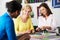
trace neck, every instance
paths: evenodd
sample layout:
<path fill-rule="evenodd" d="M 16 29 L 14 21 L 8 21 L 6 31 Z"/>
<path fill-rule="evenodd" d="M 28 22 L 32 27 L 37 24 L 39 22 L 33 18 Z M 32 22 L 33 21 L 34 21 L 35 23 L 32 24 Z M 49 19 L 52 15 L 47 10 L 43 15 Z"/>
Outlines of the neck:
<path fill-rule="evenodd" d="M 45 19 L 47 19 L 47 17 L 49 16 L 45 15 Z"/>
<path fill-rule="evenodd" d="M 21 16 L 22 22 L 26 23 L 25 22 L 27 21 L 27 17 Z"/>

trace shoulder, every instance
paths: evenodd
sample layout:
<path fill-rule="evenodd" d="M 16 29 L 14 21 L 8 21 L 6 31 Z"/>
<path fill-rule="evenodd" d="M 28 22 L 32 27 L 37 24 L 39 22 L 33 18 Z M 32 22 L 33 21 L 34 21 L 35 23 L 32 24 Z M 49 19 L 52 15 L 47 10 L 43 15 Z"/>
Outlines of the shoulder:
<path fill-rule="evenodd" d="M 19 16 L 15 19 L 17 20 L 21 20 L 21 16 Z"/>
<path fill-rule="evenodd" d="M 14 23 L 12 19 L 11 18 L 7 18 L 5 21 L 6 28 L 10 28 L 14 27 Z"/>
<path fill-rule="evenodd" d="M 2 14 L 1 17 L 8 16 L 8 13 L 6 12 L 4 14 L 3 12 L 3 16 Z"/>
<path fill-rule="evenodd" d="M 9 16 L 7 12 L 5 12 L 0 18 L 2 19 L 6 18 L 6 20 Z"/>
<path fill-rule="evenodd" d="M 21 19 L 21 17 L 19 15 L 18 17 L 14 19 L 14 21 L 15 23 L 20 21 Z"/>
<path fill-rule="evenodd" d="M 5 14 L 0 17 L 0 21 L 5 21 L 3 22 L 8 21 L 12 21 L 12 19 L 7 13 L 3 13 Z"/>
<path fill-rule="evenodd" d="M 53 14 L 51 14 L 48 16 L 54 18 L 56 16 Z"/>
<path fill-rule="evenodd" d="M 49 18 L 53 18 L 54 20 L 55 16 L 54 14 L 50 14 L 49 17 Z"/>
<path fill-rule="evenodd" d="M 48 16 L 52 17 L 55 15 L 51 14 Z"/>

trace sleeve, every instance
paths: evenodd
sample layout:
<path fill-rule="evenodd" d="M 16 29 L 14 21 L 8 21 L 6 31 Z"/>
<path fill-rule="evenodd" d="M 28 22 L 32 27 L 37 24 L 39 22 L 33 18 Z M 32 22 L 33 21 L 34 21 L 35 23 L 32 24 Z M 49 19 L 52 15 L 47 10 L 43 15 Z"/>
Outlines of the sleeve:
<path fill-rule="evenodd" d="M 15 31 L 16 35 L 19 31 L 19 20 L 18 22 L 19 18 L 17 17 L 18 18 L 14 20 Z"/>
<path fill-rule="evenodd" d="M 34 30 L 33 24 L 31 18 L 30 18 L 29 22 L 30 20 L 30 30 Z"/>
<path fill-rule="evenodd" d="M 52 30 L 56 29 L 57 26 L 55 18 L 53 18 L 51 28 L 52 26 Z"/>
<path fill-rule="evenodd" d="M 6 31 L 8 39 L 9 40 L 17 40 L 14 29 L 14 25 L 13 21 L 8 19 L 10 21 L 6 21 Z"/>
<path fill-rule="evenodd" d="M 38 19 L 38 27 L 41 28 L 43 23 L 42 22 L 40 16 Z"/>

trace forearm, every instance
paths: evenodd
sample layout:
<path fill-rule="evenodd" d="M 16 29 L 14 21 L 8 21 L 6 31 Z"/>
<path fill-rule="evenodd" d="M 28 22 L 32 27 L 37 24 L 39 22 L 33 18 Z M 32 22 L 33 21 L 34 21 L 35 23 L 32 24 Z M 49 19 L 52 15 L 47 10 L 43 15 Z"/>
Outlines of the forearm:
<path fill-rule="evenodd" d="M 16 34 L 18 35 L 28 33 L 30 33 L 30 31 L 20 32 L 18 30 Z"/>
<path fill-rule="evenodd" d="M 21 32 L 17 31 L 16 34 L 17 35 L 21 34 L 25 34 L 27 32 Z"/>
<path fill-rule="evenodd" d="M 46 29 L 51 30 L 52 29 L 51 26 L 43 26 L 39 29 L 44 30 Z"/>

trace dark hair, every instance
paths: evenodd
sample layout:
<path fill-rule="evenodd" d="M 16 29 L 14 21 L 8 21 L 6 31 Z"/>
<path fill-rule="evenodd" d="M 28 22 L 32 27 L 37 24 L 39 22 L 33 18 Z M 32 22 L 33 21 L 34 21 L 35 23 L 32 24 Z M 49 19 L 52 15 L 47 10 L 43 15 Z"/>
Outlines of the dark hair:
<path fill-rule="evenodd" d="M 47 16 L 50 16 L 48 15 L 53 14 L 50 9 L 46 3 L 42 3 L 39 7 L 39 8 L 44 7 L 46 8 L 47 12 Z M 44 16 L 42 13 L 41 16 Z"/>
<path fill-rule="evenodd" d="M 7 11 L 12 13 L 13 12 L 17 11 L 16 10 L 20 11 L 22 7 L 22 5 L 16 1 L 9 1 L 11 2 L 7 2 L 6 5 Z"/>

